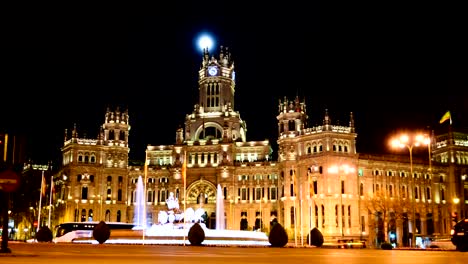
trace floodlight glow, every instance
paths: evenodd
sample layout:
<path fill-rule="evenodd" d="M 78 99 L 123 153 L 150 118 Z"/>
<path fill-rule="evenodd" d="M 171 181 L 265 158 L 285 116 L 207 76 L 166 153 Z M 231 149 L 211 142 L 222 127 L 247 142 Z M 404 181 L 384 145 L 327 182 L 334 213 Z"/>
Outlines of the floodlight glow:
<path fill-rule="evenodd" d="M 210 50 L 213 45 L 213 41 L 212 37 L 206 34 L 201 36 L 200 36 L 198 40 L 198 44 L 201 50 L 206 49 Z"/>

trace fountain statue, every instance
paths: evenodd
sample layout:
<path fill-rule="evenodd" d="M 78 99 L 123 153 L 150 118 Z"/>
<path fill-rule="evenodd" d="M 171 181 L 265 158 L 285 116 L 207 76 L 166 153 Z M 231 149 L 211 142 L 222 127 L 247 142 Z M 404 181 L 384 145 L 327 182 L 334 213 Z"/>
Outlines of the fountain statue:
<path fill-rule="evenodd" d="M 169 192 L 169 196 L 166 200 L 167 211 L 160 211 L 158 214 L 158 223 L 161 225 L 169 225 L 174 226 L 174 224 L 178 224 L 178 226 L 182 226 L 183 222 L 188 223 L 203 222 L 203 215 L 205 215 L 205 211 L 202 207 L 195 210 L 192 208 L 187 208 L 184 213 L 179 207 L 179 200 L 175 197 L 173 192 Z"/>

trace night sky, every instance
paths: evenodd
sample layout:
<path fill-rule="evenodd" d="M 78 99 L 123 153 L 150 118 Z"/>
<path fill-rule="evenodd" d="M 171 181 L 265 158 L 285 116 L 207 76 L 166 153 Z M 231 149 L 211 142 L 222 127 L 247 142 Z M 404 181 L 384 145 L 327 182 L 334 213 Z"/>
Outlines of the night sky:
<path fill-rule="evenodd" d="M 175 144 L 175 132 L 198 101 L 197 78 L 202 56 L 195 40 L 203 33 L 209 33 L 217 42 L 211 52 L 217 56 L 220 46 L 229 47 L 235 64 L 236 76 L 235 109 L 247 123 L 247 140 L 268 140 L 276 146 L 278 100 L 286 96 L 292 100 L 296 96 L 305 98 L 310 125 L 321 124 L 326 108 L 334 124 L 348 125 L 350 112 L 354 113 L 359 153 L 386 153 L 389 135 L 401 129 L 439 129 L 439 119 L 450 109 L 454 127 L 468 127 L 468 95 L 466 30 L 459 8 L 435 6 L 341 6 L 334 8 L 314 3 L 289 7 L 270 5 L 264 8 L 238 8 L 234 10 L 220 4 L 169 12 L 162 10 L 131 14 L 91 12 L 15 12 L 4 26 L 4 82 L 1 88 L 0 129 L 27 136 L 31 144 L 30 158 L 39 162 L 59 159 L 65 131 L 76 123 L 80 137 L 95 138 L 103 122 L 106 107 L 128 109 L 130 116 L 130 159 L 143 159 L 146 145 Z"/>

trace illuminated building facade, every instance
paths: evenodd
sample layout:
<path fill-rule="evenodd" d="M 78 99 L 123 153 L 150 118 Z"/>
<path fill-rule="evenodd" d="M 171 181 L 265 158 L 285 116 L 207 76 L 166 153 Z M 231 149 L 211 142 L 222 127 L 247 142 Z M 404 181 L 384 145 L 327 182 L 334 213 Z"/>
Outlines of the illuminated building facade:
<path fill-rule="evenodd" d="M 414 217 L 416 233 L 422 235 L 449 235 L 452 216 L 455 212 L 461 217 L 466 216 L 468 199 L 468 134 L 450 133 L 433 138 L 427 159 L 417 158 L 411 160 L 405 155 L 379 155 L 359 154 L 356 148 L 356 137 L 353 114 L 351 112 L 348 126 L 334 125 L 329 114 L 325 112 L 322 126 L 307 127 L 306 103 L 297 98 L 280 100 L 278 106 L 278 160 L 272 160 L 272 148 L 269 141 L 247 141 L 246 124 L 234 108 L 235 82 L 234 64 L 229 52 L 221 47 L 219 57 L 210 56 L 208 50 L 204 50 L 199 76 L 199 98 L 192 112 L 186 115 L 184 127 L 175 130 L 175 145 L 148 145 L 145 154 L 146 160 L 139 164 L 129 164 L 129 116 L 127 111 L 107 110 L 101 132 L 97 139 L 80 139 L 75 127 L 69 138 L 67 134 L 62 149 L 63 161 L 62 168 L 55 180 L 59 190 L 54 198 L 56 206 L 55 222 L 96 220 L 133 222 L 134 205 L 136 201 L 136 187 L 139 177 L 145 179 L 146 220 L 148 224 L 158 223 L 158 213 L 166 208 L 166 200 L 172 192 L 184 208 L 205 208 L 208 217 L 206 223 L 209 228 L 215 228 L 217 185 L 221 186 L 224 198 L 225 224 L 226 229 L 259 229 L 268 232 L 273 222 L 279 222 L 285 227 L 292 241 L 298 244 L 307 244 L 306 238 L 309 230 L 315 227 L 322 232 L 326 240 L 364 239 L 373 244 L 392 239 L 399 245 L 409 245 L 411 225 Z M 185 162 L 186 174 L 182 173 Z"/>

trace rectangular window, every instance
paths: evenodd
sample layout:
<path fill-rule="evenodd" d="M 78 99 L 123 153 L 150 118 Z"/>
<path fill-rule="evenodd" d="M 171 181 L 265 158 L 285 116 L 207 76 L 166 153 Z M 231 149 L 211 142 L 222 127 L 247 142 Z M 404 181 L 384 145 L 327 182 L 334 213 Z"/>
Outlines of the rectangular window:
<path fill-rule="evenodd" d="M 257 200 L 261 200 L 262 198 L 262 189 L 260 188 L 256 188 L 255 191 L 255 199 Z"/>
<path fill-rule="evenodd" d="M 345 227 L 345 207 L 343 204 L 341 207 L 341 214 L 342 222 L 341 220 L 342 224 L 342 227 Z"/>
<path fill-rule="evenodd" d="M 366 227 L 365 220 L 365 216 L 361 216 L 361 230 L 362 232 L 366 232 L 365 225 Z"/>
<path fill-rule="evenodd" d="M 317 180 L 314 180 L 313 184 L 314 194 L 318 194 L 318 184 Z"/>
<path fill-rule="evenodd" d="M 351 207 L 349 204 L 348 209 L 348 227 L 351 228 Z"/>
<path fill-rule="evenodd" d="M 270 192 L 271 201 L 272 200 L 276 200 L 277 198 L 277 188 L 275 187 L 271 187 Z"/>
<path fill-rule="evenodd" d="M 345 194 L 345 181 L 343 180 L 341 180 L 341 194 Z"/>
<path fill-rule="evenodd" d="M 247 200 L 247 190 L 244 186 L 242 189 L 241 187 L 241 200 L 245 200 L 243 201 Z"/>

